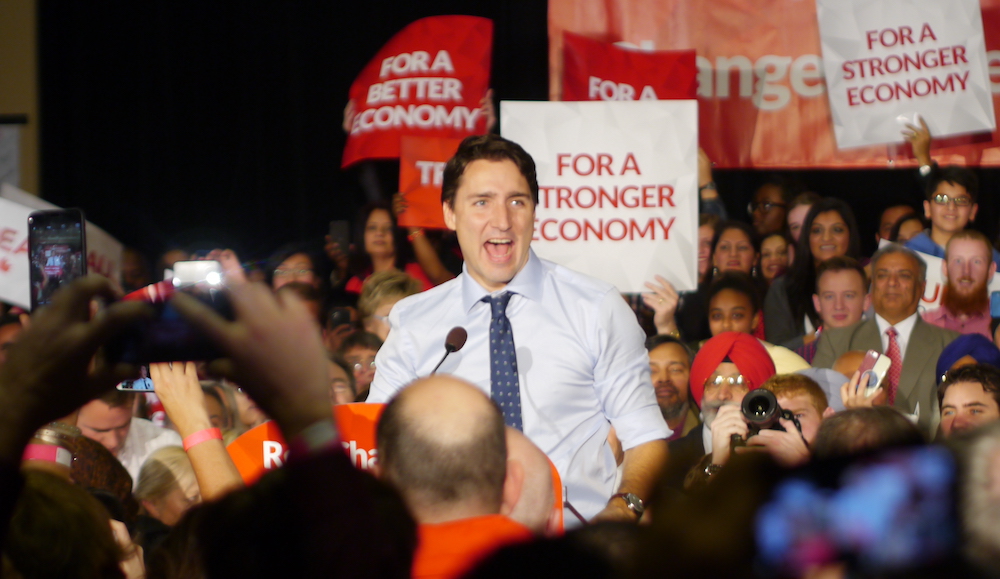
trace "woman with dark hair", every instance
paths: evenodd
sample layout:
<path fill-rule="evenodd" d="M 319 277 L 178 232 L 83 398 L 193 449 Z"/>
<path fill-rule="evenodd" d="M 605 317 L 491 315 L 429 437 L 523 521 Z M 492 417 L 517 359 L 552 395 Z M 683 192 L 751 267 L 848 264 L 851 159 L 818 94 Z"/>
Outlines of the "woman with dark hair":
<path fill-rule="evenodd" d="M 821 324 L 813 303 L 812 296 L 816 290 L 816 270 L 820 263 L 830 258 L 845 255 L 858 259 L 860 255 L 860 238 L 854 215 L 848 204 L 838 198 L 825 198 L 812 206 L 803 224 L 802 234 L 796 246 L 794 260 L 788 272 L 773 282 L 765 298 L 764 315 L 767 341 L 794 349 L 815 338 L 814 332 Z"/>
<path fill-rule="evenodd" d="M 418 280 L 422 287 L 421 292 L 434 286 L 414 258 L 412 249 L 398 225 L 395 217 L 388 204 L 377 203 L 368 205 L 362 209 L 358 223 L 360 227 L 356 232 L 355 250 L 350 257 L 347 269 L 347 280 L 345 289 L 348 293 L 360 294 L 364 282 L 372 273 L 397 270 L 404 272 Z"/>
<path fill-rule="evenodd" d="M 904 244 L 917 235 L 929 227 L 927 220 L 916 213 L 910 213 L 899 218 L 892 227 L 888 241 Z"/>
<path fill-rule="evenodd" d="M 324 262 L 318 253 L 309 245 L 301 243 L 293 243 L 281 247 L 269 257 L 264 271 L 266 283 L 276 290 L 283 286 L 292 282 L 301 282 L 312 286 L 318 290 L 322 291 L 326 272 L 322 271 Z"/>
<path fill-rule="evenodd" d="M 746 223 L 735 221 L 725 221 L 717 225 L 712 245 L 712 266 L 699 284 L 697 291 L 685 295 L 678 305 L 677 292 L 662 278 L 646 284 L 652 293 L 644 294 L 644 301 L 654 312 L 654 323 L 659 334 L 678 334 L 687 342 L 697 342 L 710 338 L 712 334 L 708 325 L 707 310 L 708 303 L 707 294 L 713 279 L 722 272 L 738 271 L 751 275 L 755 275 L 759 257 L 759 242 L 753 229 Z M 765 290 L 761 285 L 761 296 Z"/>

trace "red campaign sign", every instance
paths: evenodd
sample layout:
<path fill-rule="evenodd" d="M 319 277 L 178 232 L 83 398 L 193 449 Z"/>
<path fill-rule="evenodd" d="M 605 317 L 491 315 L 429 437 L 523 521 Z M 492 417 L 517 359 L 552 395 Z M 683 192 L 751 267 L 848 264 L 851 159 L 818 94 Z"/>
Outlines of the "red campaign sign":
<path fill-rule="evenodd" d="M 398 216 L 398 223 L 404 227 L 416 227 L 436 229 L 445 229 L 441 200 L 442 178 L 445 164 L 456 152 L 462 139 L 427 138 L 405 136 L 401 141 L 399 190 L 403 195 L 408 208 Z"/>
<path fill-rule="evenodd" d="M 828 168 L 916 166 L 909 145 L 902 142 L 837 150 L 822 66 L 816 3 L 787 0 L 549 0 L 550 100 L 565 100 L 563 83 L 566 32 L 652 50 L 696 50 L 700 145 L 720 168 Z M 933 141 L 932 154 L 940 164 L 1000 166 L 1000 128 L 996 131 Z M 994 107 L 1000 109 L 1000 0 L 980 0 Z"/>
<path fill-rule="evenodd" d="M 662 51 L 644 51 L 622 48 L 609 43 L 594 40 L 569 32 L 564 33 L 564 66 L 562 96 L 563 101 L 695 99 L 697 89 L 697 70 L 694 50 Z"/>
<path fill-rule="evenodd" d="M 486 132 L 486 119 L 480 107 L 489 86 L 493 26 L 491 20 L 479 17 L 450 15 L 424 18 L 410 24 L 391 39 L 366 66 L 350 88 L 350 99 L 354 106 L 342 163 L 342 168 L 364 159 L 396 158 L 400 157 L 400 138 L 405 135 L 458 138 Z"/>
<path fill-rule="evenodd" d="M 280 429 L 274 421 L 268 421 L 242 434 L 227 446 L 228 453 L 244 481 L 248 485 L 252 484 L 264 474 L 270 470 L 282 467 L 287 459 L 288 449 Z"/>

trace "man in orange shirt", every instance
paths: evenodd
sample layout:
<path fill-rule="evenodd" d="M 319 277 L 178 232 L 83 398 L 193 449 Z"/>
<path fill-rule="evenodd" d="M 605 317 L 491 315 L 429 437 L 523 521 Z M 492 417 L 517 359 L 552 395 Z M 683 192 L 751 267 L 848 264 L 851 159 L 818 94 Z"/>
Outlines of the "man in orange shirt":
<path fill-rule="evenodd" d="M 457 577 L 501 546 L 530 539 L 532 535 L 528 528 L 508 517 L 520 494 L 524 473 L 518 462 L 508 462 L 503 418 L 495 404 L 476 387 L 452 376 L 437 375 L 415 381 L 399 393 L 386 407 L 377 427 L 377 440 L 380 476 L 398 489 L 419 526 L 419 543 L 414 559 L 413 578 Z"/>

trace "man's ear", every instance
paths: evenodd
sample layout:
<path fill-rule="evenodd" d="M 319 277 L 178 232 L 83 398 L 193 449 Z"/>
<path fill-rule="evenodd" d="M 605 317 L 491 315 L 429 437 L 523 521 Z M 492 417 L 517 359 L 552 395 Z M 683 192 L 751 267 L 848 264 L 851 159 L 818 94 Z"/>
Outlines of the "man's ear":
<path fill-rule="evenodd" d="M 443 202 L 442 207 L 444 219 L 446 226 L 451 230 L 456 230 L 456 224 L 455 215 L 452 207 L 449 202 Z"/>
<path fill-rule="evenodd" d="M 158 519 L 160 518 L 160 510 L 155 502 L 147 499 L 140 500 L 142 506 L 151 517 Z"/>
<path fill-rule="evenodd" d="M 924 215 L 926 219 L 930 220 L 931 218 L 931 202 L 927 200 L 926 199 L 923 203 L 923 204 L 925 215 Z"/>
<path fill-rule="evenodd" d="M 969 215 L 969 222 L 973 222 L 975 220 L 978 210 L 978 204 L 974 203 L 971 207 Z"/>
<path fill-rule="evenodd" d="M 987 278 L 987 285 L 992 280 L 997 270 L 997 265 L 995 261 L 993 261 L 992 248 L 988 248 L 990 253 L 989 259 L 991 264 Z"/>
<path fill-rule="evenodd" d="M 871 301 L 871 295 L 870 293 L 866 293 L 863 299 L 863 312 L 867 312 L 871 307 L 872 302 Z"/>
<path fill-rule="evenodd" d="M 751 331 L 755 331 L 759 325 L 762 319 L 763 311 L 757 311 L 754 315 L 751 325 Z"/>
<path fill-rule="evenodd" d="M 523 489 L 525 474 L 525 470 L 520 461 L 509 459 L 506 464 L 506 474 L 503 487 L 503 494 L 500 515 L 508 516 L 512 513 L 519 499 Z"/>
<path fill-rule="evenodd" d="M 824 419 L 829 417 L 836 413 L 836 412 L 833 407 L 829 406 L 823 411 L 822 418 Z"/>
<path fill-rule="evenodd" d="M 368 467 L 368 471 L 375 477 L 382 480 L 383 473 L 380 462 L 376 460 L 375 462 Z"/>
<path fill-rule="evenodd" d="M 820 309 L 820 299 L 818 295 L 813 293 L 812 298 L 814 309 L 818 312 Z"/>

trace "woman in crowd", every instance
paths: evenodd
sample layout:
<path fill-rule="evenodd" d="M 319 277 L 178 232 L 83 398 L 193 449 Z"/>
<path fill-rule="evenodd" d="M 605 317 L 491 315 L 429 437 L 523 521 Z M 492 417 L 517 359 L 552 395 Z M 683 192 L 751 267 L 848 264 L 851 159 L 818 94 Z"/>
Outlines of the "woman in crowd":
<path fill-rule="evenodd" d="M 813 192 L 807 192 L 797 195 L 791 202 L 787 215 L 788 231 L 794 243 L 798 241 L 801 233 L 803 224 L 811 207 L 822 199 L 819 195 Z"/>
<path fill-rule="evenodd" d="M 289 244 L 281 248 L 271 255 L 265 267 L 265 275 L 266 281 L 275 291 L 292 282 L 299 282 L 307 284 L 318 290 L 322 290 L 324 276 L 320 257 L 304 244 Z"/>
<path fill-rule="evenodd" d="M 764 319 L 768 341 L 794 348 L 815 337 L 814 331 L 821 324 L 811 296 L 816 292 L 816 269 L 822 261 L 838 256 L 846 255 L 858 259 L 860 255 L 860 238 L 853 212 L 844 201 L 834 198 L 826 198 L 814 204 L 810 209 L 803 226 L 803 232 L 796 246 L 794 260 L 788 273 L 774 281 L 767 294 L 764 306 Z"/>
<path fill-rule="evenodd" d="M 897 243 L 904 244 L 914 237 L 929 227 L 925 219 L 916 213 L 910 213 L 902 217 L 894 224 L 890 233 L 889 240 Z"/>
<path fill-rule="evenodd" d="M 358 222 L 362 224 L 359 242 L 360 250 L 356 249 L 348 262 L 346 274 L 347 280 L 345 289 L 349 293 L 357 295 L 361 293 L 364 281 L 374 273 L 388 271 L 402 271 L 417 279 L 421 285 L 421 291 L 434 286 L 419 264 L 414 261 L 412 249 L 402 232 L 398 227 L 394 216 L 388 205 L 380 204 L 371 204 L 362 209 L 361 218 Z"/>
<path fill-rule="evenodd" d="M 366 331 L 358 331 L 347 337 L 342 344 L 339 354 L 352 370 L 355 380 L 356 402 L 363 402 L 367 400 L 370 385 L 374 377 L 376 369 L 375 364 L 375 357 L 383 342 L 378 336 Z"/>
<path fill-rule="evenodd" d="M 391 271 L 375 273 L 363 284 L 361 294 L 358 300 L 358 312 L 362 326 L 366 331 L 374 334 L 384 341 L 388 335 L 390 328 L 388 321 L 388 316 L 391 309 L 396 303 L 404 298 L 421 292 L 421 283 L 414 278 L 402 272 Z"/>
<path fill-rule="evenodd" d="M 739 271 L 748 274 L 755 274 L 759 259 L 759 243 L 753 229 L 745 223 L 734 221 L 725 221 L 717 226 L 712 246 L 712 267 L 699 285 L 698 291 L 687 295 L 678 307 L 677 295 L 673 288 L 665 286 L 663 281 L 647 285 L 653 292 L 647 295 L 646 303 L 653 309 L 658 333 L 666 333 L 661 328 L 673 326 L 685 341 L 694 342 L 706 339 L 711 336 L 707 323 L 707 292 L 713 278 L 726 271 Z"/>
<path fill-rule="evenodd" d="M 191 507 L 201 502 L 200 489 L 190 460 L 184 450 L 177 446 L 167 446 L 156 451 L 144 462 L 135 486 L 134 495 L 141 505 L 140 515 L 137 524 L 144 549 L 149 550 L 160 542 L 170 530 Z"/>
<path fill-rule="evenodd" d="M 762 240 L 761 245 L 760 271 L 762 279 L 770 286 L 776 278 L 784 274 L 787 270 L 794 252 L 791 240 L 784 232 L 770 234 Z"/>

